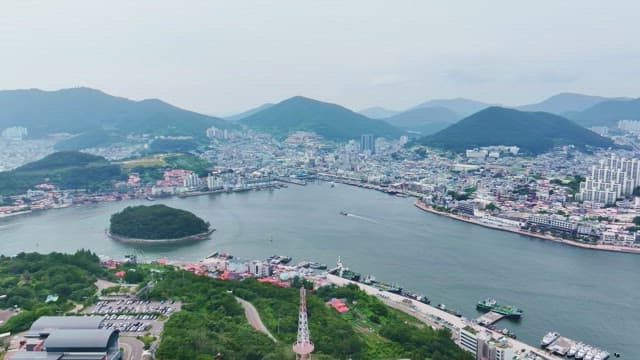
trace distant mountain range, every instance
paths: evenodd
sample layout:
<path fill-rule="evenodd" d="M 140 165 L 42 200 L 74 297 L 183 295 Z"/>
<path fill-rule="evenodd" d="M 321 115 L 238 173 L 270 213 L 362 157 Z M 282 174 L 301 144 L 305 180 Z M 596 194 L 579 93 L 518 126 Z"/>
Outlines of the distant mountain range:
<path fill-rule="evenodd" d="M 614 100 L 624 101 L 633 100 L 630 98 L 610 98 L 599 96 L 595 96 L 573 93 L 561 93 L 550 97 L 538 103 L 520 106 L 517 107 L 518 110 L 525 111 L 539 111 L 548 112 L 560 115 L 566 114 L 570 112 L 579 112 L 587 109 L 597 104 L 605 101 Z"/>
<path fill-rule="evenodd" d="M 382 107 L 376 106 L 377 107 L 372 107 L 361 110 L 357 113 L 359 113 L 367 117 L 374 119 L 384 119 L 399 114 L 400 112 L 394 110 L 390 110 Z"/>
<path fill-rule="evenodd" d="M 136 101 L 109 95 L 101 91 L 89 88 L 73 88 L 54 91 L 44 91 L 35 89 L 0 91 L 0 128 L 15 126 L 22 126 L 28 128 L 29 134 L 35 136 L 63 132 L 75 134 L 84 134 L 78 143 L 88 146 L 120 139 L 128 134 L 176 135 L 199 137 L 204 137 L 206 128 L 213 126 L 224 128 L 232 127 L 233 125 L 221 119 L 178 108 L 162 101 L 155 99 Z"/>
<path fill-rule="evenodd" d="M 457 152 L 461 152 L 471 148 L 495 145 L 514 145 L 520 147 L 521 151 L 532 154 L 538 154 L 550 150 L 555 146 L 569 144 L 582 148 L 589 146 L 606 148 L 614 146 L 613 140 L 601 136 L 567 119 L 557 115 L 541 112 L 525 112 L 499 107 L 490 107 L 465 118 L 441 131 L 419 139 L 416 143 L 440 148 Z"/>
<path fill-rule="evenodd" d="M 462 98 L 429 100 L 402 112 L 376 107 L 365 109 L 357 113 L 341 106 L 298 96 L 283 101 L 277 104 L 267 103 L 239 114 L 230 116 L 225 120 L 178 108 L 156 99 L 136 101 L 110 95 L 98 90 L 87 88 L 74 88 L 55 91 L 44 91 L 35 89 L 0 91 L 0 129 L 15 126 L 28 127 L 29 135 L 36 137 L 53 133 L 65 132 L 77 135 L 56 145 L 57 150 L 76 150 L 105 145 L 123 140 L 129 134 L 167 135 L 190 136 L 197 140 L 204 139 L 206 127 L 214 126 L 221 128 L 235 128 L 241 124 L 257 130 L 269 132 L 278 136 L 285 136 L 294 131 L 313 131 L 331 140 L 358 139 L 363 133 L 372 133 L 377 136 L 394 138 L 406 132 L 423 135 L 434 134 L 461 119 L 490 108 L 492 104 Z M 586 127 L 599 125 L 615 126 L 617 121 L 625 119 L 640 120 L 640 99 L 622 98 L 611 98 L 571 93 L 560 93 L 540 102 L 516 107 L 520 111 L 541 111 L 560 115 Z"/>
<path fill-rule="evenodd" d="M 567 114 L 569 118 L 577 123 L 586 127 L 597 126 L 604 126 L 615 127 L 618 121 L 623 120 L 640 120 L 640 99 L 634 99 L 630 100 L 611 100 L 600 102 L 580 112 L 576 112 Z"/>
<path fill-rule="evenodd" d="M 452 99 L 436 99 L 427 101 L 419 104 L 411 109 L 434 107 L 443 107 L 448 109 L 455 113 L 459 114 L 463 117 L 477 112 L 488 107 L 499 105 L 497 104 L 491 104 L 468 99 L 462 98 L 456 98 Z"/>
<path fill-rule="evenodd" d="M 265 110 L 274 105 L 273 103 L 266 103 L 259 106 L 245 111 L 237 114 L 225 117 L 224 119 L 230 121 L 238 121 L 263 110 Z"/>
<path fill-rule="evenodd" d="M 403 134 L 403 131 L 381 120 L 372 119 L 335 104 L 327 103 L 299 96 L 296 96 L 283 101 L 268 108 L 240 120 L 240 123 L 256 130 L 268 132 L 276 136 L 283 137 L 294 131 L 307 131 L 314 132 L 330 140 L 341 140 L 358 139 L 363 134 L 370 133 L 379 137 L 396 138 Z"/>
<path fill-rule="evenodd" d="M 384 121 L 407 131 L 424 135 L 432 134 L 449 126 L 463 117 L 445 107 L 425 107 L 423 108 L 416 108 L 403 112 L 391 117 L 384 119 Z"/>

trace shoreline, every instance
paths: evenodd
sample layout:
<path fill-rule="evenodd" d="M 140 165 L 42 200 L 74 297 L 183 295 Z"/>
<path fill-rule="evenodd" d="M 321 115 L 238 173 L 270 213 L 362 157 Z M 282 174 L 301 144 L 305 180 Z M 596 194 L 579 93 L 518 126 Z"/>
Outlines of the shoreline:
<path fill-rule="evenodd" d="M 477 331 L 484 331 L 490 333 L 496 338 L 503 337 L 503 334 L 487 328 L 480 327 L 471 320 L 453 315 L 434 306 L 422 303 L 418 301 L 404 302 L 407 298 L 397 294 L 375 288 L 368 285 L 339 277 L 334 275 L 328 274 L 327 281 L 332 284 L 338 286 L 344 286 L 350 284 L 355 285 L 367 294 L 375 297 L 387 306 L 401 311 L 433 328 L 437 325 L 448 328 L 451 332 L 452 338 L 459 347 L 466 350 L 461 343 L 461 330 L 468 326 L 473 328 Z M 517 339 L 508 339 L 507 341 L 513 349 L 525 349 L 529 352 L 549 360 L 559 360 L 563 359 L 534 346 Z M 451 326 L 446 325 L 436 319 L 442 319 Z"/>
<path fill-rule="evenodd" d="M 480 226 L 487 228 L 535 238 L 552 241 L 558 243 L 580 248 L 594 250 L 621 253 L 640 254 L 640 248 L 631 248 L 609 245 L 586 244 L 577 241 L 564 239 L 548 235 L 543 235 L 513 228 L 494 226 L 462 216 L 438 211 L 419 200 L 414 202 L 414 206 L 423 211 L 437 215 L 443 216 L 452 219 Z"/>
<path fill-rule="evenodd" d="M 211 234 L 217 230 L 214 228 L 206 232 L 192 235 L 180 238 L 166 239 L 147 239 L 131 238 L 117 235 L 110 233 L 108 229 L 105 229 L 105 234 L 112 240 L 127 244 L 144 245 L 168 245 L 186 243 L 202 241 L 209 239 Z"/>

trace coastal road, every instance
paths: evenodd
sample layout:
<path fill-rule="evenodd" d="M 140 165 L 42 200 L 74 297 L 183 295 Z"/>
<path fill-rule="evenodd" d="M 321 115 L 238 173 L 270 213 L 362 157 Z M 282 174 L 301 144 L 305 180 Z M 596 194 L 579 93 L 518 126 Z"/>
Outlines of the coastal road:
<path fill-rule="evenodd" d="M 119 341 L 120 347 L 124 349 L 123 360 L 142 360 L 143 350 L 144 344 L 140 341 L 134 338 L 130 337 L 120 337 Z"/>
<path fill-rule="evenodd" d="M 278 340 L 273 336 L 262 322 L 258 312 L 253 305 L 249 302 L 240 298 L 236 297 L 236 299 L 242 306 L 245 312 L 245 315 L 250 325 L 255 329 L 267 335 L 271 339 L 275 342 Z"/>

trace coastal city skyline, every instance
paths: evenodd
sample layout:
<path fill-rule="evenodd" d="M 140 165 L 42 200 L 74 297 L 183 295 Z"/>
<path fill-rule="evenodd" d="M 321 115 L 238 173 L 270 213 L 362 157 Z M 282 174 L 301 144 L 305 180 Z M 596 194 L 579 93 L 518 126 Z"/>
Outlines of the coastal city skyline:
<path fill-rule="evenodd" d="M 640 88 L 633 79 L 640 77 L 640 37 L 635 30 L 640 3 L 628 0 L 607 4 L 593 0 L 515 2 L 506 0 L 434 2 L 404 1 L 254 1 L 250 2 L 141 0 L 98 3 L 70 0 L 43 2 L 9 0 L 2 5 L 0 118 L 0 360 L 313 360 L 597 360 L 640 359 L 637 274 L 640 270 Z"/>

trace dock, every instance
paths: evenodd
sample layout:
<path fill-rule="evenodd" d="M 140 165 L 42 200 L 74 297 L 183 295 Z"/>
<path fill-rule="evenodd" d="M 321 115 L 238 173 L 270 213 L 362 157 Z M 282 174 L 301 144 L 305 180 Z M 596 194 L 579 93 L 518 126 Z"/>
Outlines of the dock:
<path fill-rule="evenodd" d="M 505 316 L 501 314 L 491 311 L 485 314 L 484 314 L 478 318 L 477 317 L 477 322 L 482 325 L 485 326 L 491 325 L 503 319 Z"/>
<path fill-rule="evenodd" d="M 572 340 L 565 337 L 560 336 L 557 340 L 547 347 L 548 350 L 556 354 L 561 356 L 565 356 L 569 350 L 575 343 L 576 342 Z"/>

